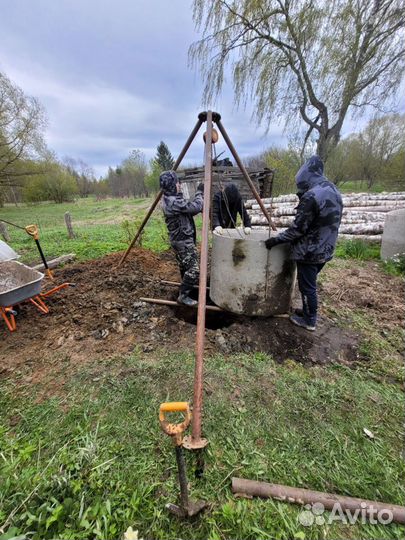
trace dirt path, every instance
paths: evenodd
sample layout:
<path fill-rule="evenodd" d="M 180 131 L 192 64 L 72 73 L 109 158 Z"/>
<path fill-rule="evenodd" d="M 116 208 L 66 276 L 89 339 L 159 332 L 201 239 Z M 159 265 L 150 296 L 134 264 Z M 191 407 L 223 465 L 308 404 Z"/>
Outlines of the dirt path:
<path fill-rule="evenodd" d="M 124 268 L 115 270 L 120 254 L 110 255 L 98 260 L 68 266 L 57 273 L 57 282 L 68 281 L 76 285 L 56 294 L 47 301 L 51 311 L 48 315 L 41 315 L 32 305 L 24 304 L 18 317 L 17 331 L 12 334 L 7 331 L 4 322 L 0 328 L 0 377 L 27 383 L 40 383 L 56 391 L 85 365 L 100 360 L 125 355 L 137 348 L 146 353 L 162 349 L 169 351 L 194 350 L 196 311 L 185 308 L 171 308 L 142 303 L 138 299 L 143 296 L 175 299 L 177 290 L 162 284 L 161 280 L 179 280 L 177 266 L 171 252 L 158 255 L 138 247 L 132 253 Z M 206 346 L 207 353 L 267 352 L 279 362 L 289 358 L 305 363 L 352 362 L 358 359 L 357 345 L 359 337 L 354 332 L 340 328 L 324 314 L 316 332 L 310 333 L 295 327 L 285 318 L 251 318 L 209 313 Z M 403 307 L 398 302 L 399 294 L 403 299 L 403 285 L 401 280 L 382 275 L 378 267 L 370 263 L 364 267 L 354 267 L 349 271 L 345 264 L 327 268 L 321 294 L 325 298 L 350 307 L 363 306 L 366 298 L 368 309 L 380 312 L 386 324 L 397 324 L 403 317 Z M 388 318 L 386 306 L 390 306 Z"/>

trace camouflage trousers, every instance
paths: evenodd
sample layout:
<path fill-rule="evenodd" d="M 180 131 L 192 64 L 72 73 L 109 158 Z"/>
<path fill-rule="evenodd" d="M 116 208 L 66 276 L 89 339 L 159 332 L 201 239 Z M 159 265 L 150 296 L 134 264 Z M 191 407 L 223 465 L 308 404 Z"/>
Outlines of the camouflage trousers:
<path fill-rule="evenodd" d="M 180 293 L 188 295 L 193 289 L 194 285 L 198 285 L 199 279 L 199 264 L 198 253 L 196 247 L 193 243 L 188 243 L 185 245 L 173 245 L 176 254 L 176 258 L 178 262 L 182 279 L 182 283 L 180 287 Z"/>

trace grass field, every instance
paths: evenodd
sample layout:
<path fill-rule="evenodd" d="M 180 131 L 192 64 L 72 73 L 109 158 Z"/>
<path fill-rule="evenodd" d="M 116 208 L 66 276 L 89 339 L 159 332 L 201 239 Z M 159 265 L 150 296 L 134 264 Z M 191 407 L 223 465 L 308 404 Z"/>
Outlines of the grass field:
<path fill-rule="evenodd" d="M 121 539 L 129 526 L 139 530 L 139 538 L 164 539 L 183 538 L 220 540 L 241 539 L 398 539 L 404 536 L 404 526 L 328 523 L 306 527 L 299 523 L 300 507 L 275 501 L 236 498 L 230 493 L 230 476 L 239 476 L 405 505 L 403 442 L 403 368 L 394 353 L 404 336 L 401 327 L 381 335 L 363 313 L 347 313 L 336 304 L 334 313 L 339 324 L 341 320 L 363 331 L 362 347 L 369 360 L 352 368 L 340 365 L 306 367 L 287 358 L 281 365 L 265 354 L 211 356 L 206 359 L 204 430 L 210 441 L 206 454 L 206 470 L 202 479 L 193 478 L 193 456 L 187 455 L 192 496 L 210 502 L 210 508 L 192 524 L 169 516 L 163 505 L 175 501 L 178 491 L 173 447 L 167 437 L 160 432 L 157 420 L 158 405 L 163 401 L 188 399 L 192 396 L 194 363 L 193 344 L 181 355 L 163 349 L 148 353 L 137 350 L 127 355 L 90 363 L 67 382 L 63 393 L 39 398 L 35 384 L 21 385 L 17 372 L 12 380 L 0 380 L 0 540 L 16 537 L 38 539 Z M 81 200 L 76 203 L 0 209 L 0 217 L 24 225 L 34 222 L 40 226 L 43 249 L 50 257 L 75 251 L 79 260 L 93 259 L 124 248 L 151 201 L 145 200 Z M 143 245 L 158 252 L 167 248 L 165 226 L 158 210 L 143 238 Z M 9 228 L 14 249 L 22 253 L 25 261 L 38 260 L 34 242 L 24 232 Z M 378 258 L 378 248 L 341 244 L 337 254 L 361 265 L 363 259 Z M 64 211 L 70 211 L 78 239 L 68 240 L 63 219 Z M 54 361 L 63 363 L 56 350 Z"/>
<path fill-rule="evenodd" d="M 41 246 L 48 259 L 69 253 L 75 253 L 78 261 L 94 259 L 113 252 L 125 250 L 135 234 L 153 199 L 110 199 L 99 201 L 89 198 L 66 204 L 43 203 L 36 205 L 7 206 L 0 209 L 0 217 L 23 227 L 34 222 L 39 226 Z M 142 238 L 142 247 L 158 252 L 168 249 L 167 232 L 160 208 L 157 208 L 145 228 Z M 352 258 L 360 260 L 379 259 L 380 244 L 367 244 L 362 241 L 339 242 L 336 255 L 345 258 Z M 26 263 L 39 262 L 39 256 L 35 243 L 24 231 L 7 225 L 11 240 L 10 244 L 21 256 L 21 261 Z M 64 212 L 70 212 L 76 237 L 69 240 L 64 221 Z M 382 267 L 390 273 L 398 274 L 398 265 L 382 264 Z M 201 229 L 201 215 L 196 218 L 197 229 Z M 399 264 L 399 273 L 404 270 Z"/>
<path fill-rule="evenodd" d="M 13 223 L 23 226 L 33 223 L 38 224 L 40 231 L 40 240 L 43 250 L 48 258 L 68 253 L 76 253 L 78 261 L 101 257 L 109 253 L 126 249 L 151 202 L 151 199 L 109 199 L 100 201 L 91 198 L 80 199 L 75 202 L 62 204 L 46 203 L 31 206 L 23 205 L 19 207 L 10 206 L 0 209 L 0 217 Z M 166 230 L 161 212 L 157 209 L 144 233 L 142 241 L 144 247 L 158 251 L 168 248 Z M 35 243 L 25 232 L 13 227 L 8 226 L 11 239 L 10 245 L 21 254 L 23 262 L 30 262 L 39 258 Z M 75 239 L 68 239 L 64 218 L 65 211 L 71 214 L 74 231 L 77 236 Z"/>
<path fill-rule="evenodd" d="M 33 531 L 33 538 L 109 539 L 120 538 L 129 525 L 139 530 L 141 538 L 245 539 L 290 538 L 354 538 L 403 538 L 404 529 L 397 525 L 347 525 L 339 523 L 305 528 L 296 520 L 301 508 L 272 501 L 234 499 L 229 488 L 230 476 L 240 476 L 403 504 L 405 499 L 402 479 L 405 471 L 401 455 L 403 431 L 399 422 L 403 409 L 403 395 L 396 385 L 371 380 L 366 373 L 338 366 L 308 369 L 290 360 L 280 366 L 264 355 L 212 357 L 206 361 L 206 386 L 211 392 L 206 398 L 204 431 L 210 438 L 203 480 L 192 477 L 192 456 L 187 456 L 193 496 L 208 501 L 212 508 L 192 524 L 170 517 L 164 509 L 165 502 L 174 502 L 178 491 L 173 447 L 169 439 L 158 430 L 157 413 L 161 401 L 183 399 L 191 393 L 193 372 L 192 354 L 172 355 L 162 352 L 152 359 L 140 354 L 109 361 L 115 377 L 110 377 L 107 366 L 95 366 L 70 383 L 68 396 L 35 404 L 35 388 L 13 395 L 16 389 L 7 384 L 0 397 L 2 428 L 0 432 L 0 523 L 10 520 L 9 536 Z M 364 428 L 373 432 L 374 440 L 365 436 Z"/>

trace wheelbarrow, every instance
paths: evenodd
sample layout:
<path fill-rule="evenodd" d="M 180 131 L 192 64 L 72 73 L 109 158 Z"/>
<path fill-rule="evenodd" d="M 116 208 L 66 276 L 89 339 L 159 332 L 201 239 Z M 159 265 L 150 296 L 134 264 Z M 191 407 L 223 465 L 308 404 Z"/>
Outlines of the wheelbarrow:
<path fill-rule="evenodd" d="M 12 333 L 16 328 L 16 324 L 15 317 L 16 313 L 14 306 L 28 300 L 38 309 L 43 313 L 48 313 L 49 309 L 45 304 L 41 297 L 42 280 L 44 279 L 44 274 L 33 269 L 15 260 L 10 260 L 5 262 L 0 262 L 0 313 L 8 328 Z"/>

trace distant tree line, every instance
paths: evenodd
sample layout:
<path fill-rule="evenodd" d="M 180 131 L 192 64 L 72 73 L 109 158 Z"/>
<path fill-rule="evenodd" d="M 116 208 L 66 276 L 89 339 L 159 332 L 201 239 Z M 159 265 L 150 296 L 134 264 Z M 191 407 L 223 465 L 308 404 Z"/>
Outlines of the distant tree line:
<path fill-rule="evenodd" d="M 342 139 L 330 154 L 325 166 L 325 172 L 328 178 L 337 185 L 352 189 L 356 191 L 383 190 L 405 190 L 405 140 L 403 135 L 405 128 L 405 115 L 389 114 L 381 117 L 372 119 L 361 132 L 352 134 Z M 295 175 L 304 160 L 316 151 L 316 143 L 308 144 L 304 155 L 299 141 L 292 140 L 287 148 L 272 147 L 260 154 L 245 159 L 246 166 L 255 167 L 268 167 L 275 170 L 274 185 L 274 195 L 295 192 Z"/>
<path fill-rule="evenodd" d="M 44 140 L 44 132 L 46 125 L 46 117 L 43 107 L 36 99 L 28 96 L 4 74 L 0 72 L 0 206 L 9 203 L 17 204 L 21 202 L 36 203 L 48 200 L 58 203 L 71 201 L 78 197 L 87 197 L 91 195 L 98 197 L 145 197 L 159 190 L 159 176 L 162 171 L 173 166 L 174 160 L 166 144 L 161 140 L 155 156 L 148 164 L 143 153 L 135 148 L 116 168 L 110 167 L 103 178 L 96 179 L 93 169 L 82 160 L 67 156 L 59 160 L 55 153 L 48 149 Z"/>
<path fill-rule="evenodd" d="M 165 141 L 161 141 L 157 147 L 155 157 L 148 162 L 140 150 L 134 149 L 118 166 L 110 167 L 104 177 L 96 179 L 93 169 L 82 160 L 71 157 L 58 158 L 45 144 L 43 135 L 46 124 L 45 113 L 38 101 L 26 95 L 4 75 L 0 73 L 0 204 L 25 202 L 34 203 L 48 200 L 60 203 L 73 200 L 78 197 L 147 197 L 159 190 L 159 176 L 163 170 L 171 169 L 175 162 Z M 404 189 L 405 143 L 403 136 L 405 125 L 405 115 L 388 114 L 372 119 L 362 131 L 342 139 L 330 150 L 326 164 L 326 175 L 339 186 L 345 185 L 352 189 L 372 190 L 379 189 L 395 190 Z M 269 167 L 275 170 L 274 194 L 293 192 L 295 188 L 295 174 L 306 156 L 316 152 L 316 140 L 308 138 L 303 152 L 302 137 L 297 136 L 287 148 L 272 147 L 260 154 L 248 158 L 244 161 L 251 167 Z"/>

